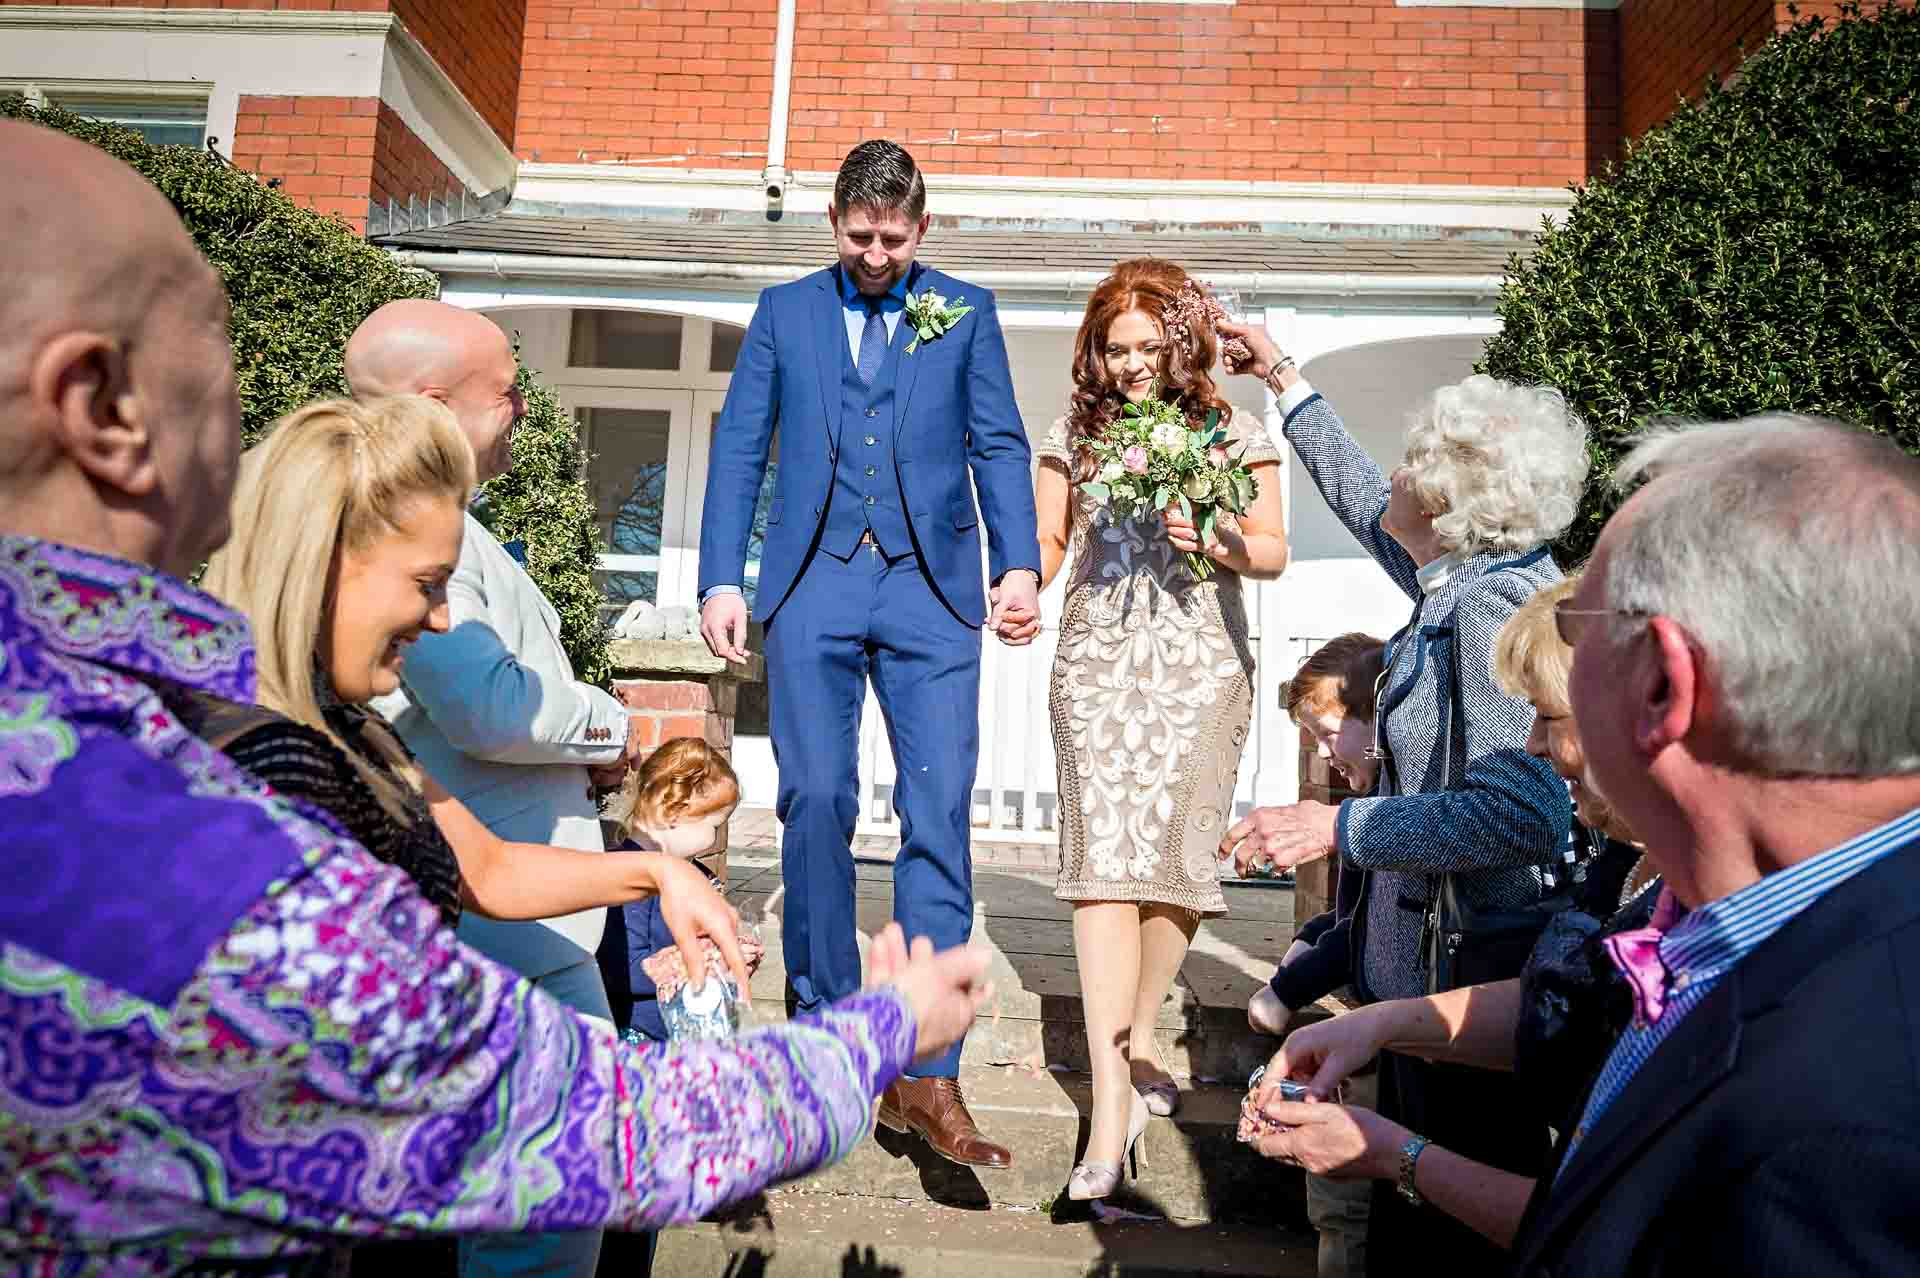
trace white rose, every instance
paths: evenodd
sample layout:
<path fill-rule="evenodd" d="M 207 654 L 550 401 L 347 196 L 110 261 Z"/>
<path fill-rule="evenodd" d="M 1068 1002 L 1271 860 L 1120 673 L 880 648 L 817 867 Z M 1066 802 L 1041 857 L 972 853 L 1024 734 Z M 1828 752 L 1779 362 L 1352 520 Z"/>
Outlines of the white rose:
<path fill-rule="evenodd" d="M 1169 454 L 1177 453 L 1185 449 L 1187 440 L 1187 431 L 1178 424 L 1162 422 L 1153 428 L 1150 438 L 1153 447 L 1158 451 Z"/>
<path fill-rule="evenodd" d="M 1100 482 L 1113 483 L 1122 477 L 1125 473 L 1124 467 L 1117 462 L 1109 462 L 1101 470 L 1099 476 Z"/>

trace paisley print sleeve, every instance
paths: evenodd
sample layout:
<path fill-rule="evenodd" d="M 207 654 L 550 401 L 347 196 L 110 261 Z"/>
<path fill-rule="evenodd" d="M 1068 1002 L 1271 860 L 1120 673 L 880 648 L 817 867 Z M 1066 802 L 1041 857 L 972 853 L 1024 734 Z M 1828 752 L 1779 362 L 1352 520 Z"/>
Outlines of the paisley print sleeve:
<path fill-rule="evenodd" d="M 627 1047 L 607 1024 L 578 1016 L 458 941 L 404 876 L 357 851 L 316 854 L 305 873 L 277 886 L 216 948 L 171 1012 L 167 1050 L 142 1101 L 175 1130 L 176 1166 L 151 1168 L 157 1189 L 202 1191 L 205 1207 L 291 1229 L 370 1235 L 393 1232 L 654 1227 L 693 1220 L 716 1207 L 838 1159 L 867 1131 L 875 1097 L 911 1059 L 916 1030 L 904 1000 L 890 990 L 855 995 L 819 1017 L 717 1043 Z"/>

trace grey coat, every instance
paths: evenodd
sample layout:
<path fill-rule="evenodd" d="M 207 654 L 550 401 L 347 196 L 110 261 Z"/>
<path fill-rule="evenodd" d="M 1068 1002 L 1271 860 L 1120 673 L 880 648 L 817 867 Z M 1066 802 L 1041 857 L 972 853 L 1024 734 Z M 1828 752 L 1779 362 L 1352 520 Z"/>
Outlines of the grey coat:
<path fill-rule="evenodd" d="M 1527 906 L 1546 896 L 1569 843 L 1572 813 L 1567 787 L 1546 764 L 1523 749 L 1535 715 L 1529 702 L 1505 694 L 1494 678 L 1490 658 L 1497 633 L 1523 602 L 1562 575 L 1543 545 L 1520 555 L 1485 552 L 1462 562 L 1430 596 L 1422 593 L 1411 557 L 1380 527 L 1390 490 L 1389 478 L 1353 440 L 1324 398 L 1313 393 L 1287 413 L 1284 432 L 1330 509 L 1415 603 L 1414 615 L 1391 640 L 1378 724 L 1388 755 L 1374 796 L 1344 801 L 1337 820 L 1337 848 L 1344 864 L 1368 873 L 1355 921 L 1355 989 L 1369 1001 L 1426 994 L 1421 925 L 1439 875 L 1454 872 L 1467 899 L 1484 906 Z"/>

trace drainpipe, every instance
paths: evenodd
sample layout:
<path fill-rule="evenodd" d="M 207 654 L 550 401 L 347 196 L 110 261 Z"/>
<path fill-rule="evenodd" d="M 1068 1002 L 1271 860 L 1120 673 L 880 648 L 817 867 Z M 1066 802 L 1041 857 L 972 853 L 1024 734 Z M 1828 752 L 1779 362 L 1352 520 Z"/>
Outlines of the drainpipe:
<path fill-rule="evenodd" d="M 774 77 L 770 112 L 767 162 L 763 175 L 769 217 L 777 217 L 780 212 L 789 175 L 784 165 L 788 129 L 797 0 L 778 0 L 776 44 L 774 55 Z"/>

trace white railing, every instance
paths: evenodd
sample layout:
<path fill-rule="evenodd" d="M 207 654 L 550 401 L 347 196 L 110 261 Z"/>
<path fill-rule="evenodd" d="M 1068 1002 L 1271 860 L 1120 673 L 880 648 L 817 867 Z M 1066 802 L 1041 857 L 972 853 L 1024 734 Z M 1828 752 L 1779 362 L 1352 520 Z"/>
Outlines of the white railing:
<path fill-rule="evenodd" d="M 1056 646 L 1061 599 L 1058 586 L 1043 599 L 1042 612 L 1047 621 L 1032 646 L 1009 649 L 989 636 L 984 640 L 978 713 L 980 750 L 973 809 L 973 837 L 984 842 L 1052 842 L 1058 838 L 1058 792 L 1047 692 Z M 1255 709 L 1235 791 L 1235 811 L 1242 814 L 1255 803 L 1287 802 L 1297 797 L 1297 741 L 1278 706 L 1279 685 L 1298 667 L 1314 641 L 1283 635 L 1263 615 L 1268 609 L 1265 584 L 1248 583 L 1248 601 L 1256 668 Z M 891 801 L 897 773 L 880 708 L 870 689 L 863 714 L 859 756 L 860 835 L 898 836 L 898 820 Z"/>

